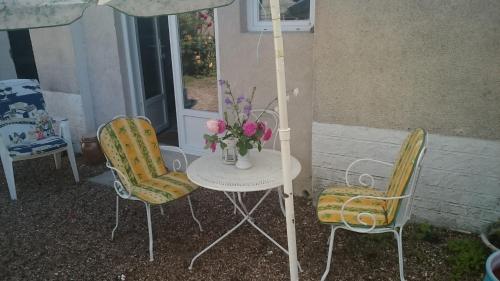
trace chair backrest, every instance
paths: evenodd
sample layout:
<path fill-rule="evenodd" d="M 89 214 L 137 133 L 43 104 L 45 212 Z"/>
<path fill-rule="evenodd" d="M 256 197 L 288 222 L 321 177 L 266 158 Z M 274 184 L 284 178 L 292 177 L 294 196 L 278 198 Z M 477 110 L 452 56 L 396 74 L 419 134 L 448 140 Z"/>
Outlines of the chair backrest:
<path fill-rule="evenodd" d="M 118 117 L 99 127 L 97 134 L 100 145 L 108 161 L 113 167 L 119 171 L 118 175 L 121 181 L 129 192 L 131 185 L 136 185 L 143 181 L 163 175 L 167 173 L 167 169 L 164 163 L 157 139 L 155 130 L 147 118 L 139 117 L 134 118 L 124 117 Z"/>
<path fill-rule="evenodd" d="M 276 150 L 278 136 L 277 136 L 279 124 L 279 117 L 278 113 L 272 110 L 267 109 L 255 109 L 251 111 L 250 119 L 255 120 L 259 117 L 259 121 L 263 121 L 267 124 L 268 128 L 271 128 L 272 132 L 272 136 L 270 140 L 269 140 L 264 144 L 264 148 L 267 148 L 271 149 Z"/>
<path fill-rule="evenodd" d="M 427 135 L 424 129 L 418 128 L 410 133 L 402 145 L 396 162 L 393 171 L 386 194 L 387 197 L 396 197 L 406 195 L 410 195 L 408 199 L 390 200 L 387 203 L 387 213 L 388 223 L 392 223 L 397 218 L 396 224 L 404 224 L 409 218 L 411 211 L 411 206 L 413 199 L 414 191 L 419 174 L 420 171 L 421 161 L 426 149 Z"/>
<path fill-rule="evenodd" d="M 7 146 L 25 143 L 55 135 L 53 127 L 52 119 L 45 110 L 45 102 L 38 81 L 27 79 L 13 79 L 0 81 L 0 131 L 4 142 Z"/>

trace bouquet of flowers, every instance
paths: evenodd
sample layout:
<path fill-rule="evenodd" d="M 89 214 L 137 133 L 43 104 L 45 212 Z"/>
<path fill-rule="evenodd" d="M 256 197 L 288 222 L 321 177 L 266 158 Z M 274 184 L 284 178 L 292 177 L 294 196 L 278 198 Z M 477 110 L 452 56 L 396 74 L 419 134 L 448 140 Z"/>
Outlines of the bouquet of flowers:
<path fill-rule="evenodd" d="M 254 87 L 249 98 L 243 95 L 235 97 L 232 92 L 229 83 L 221 79 L 219 83 L 225 87 L 225 102 L 224 120 L 208 120 L 206 124 L 208 129 L 211 134 L 204 135 L 206 149 L 210 148 L 214 153 L 218 143 L 223 150 L 226 146 L 225 139 L 235 139 L 238 152 L 241 156 L 246 155 L 250 149 L 256 147 L 260 152 L 263 144 L 271 138 L 273 133 L 271 128 L 267 127 L 266 122 L 260 120 L 262 113 L 257 116 L 252 116 L 252 105 L 256 89 L 256 87 Z M 268 109 L 276 100 L 276 97 L 267 105 L 264 111 Z"/>

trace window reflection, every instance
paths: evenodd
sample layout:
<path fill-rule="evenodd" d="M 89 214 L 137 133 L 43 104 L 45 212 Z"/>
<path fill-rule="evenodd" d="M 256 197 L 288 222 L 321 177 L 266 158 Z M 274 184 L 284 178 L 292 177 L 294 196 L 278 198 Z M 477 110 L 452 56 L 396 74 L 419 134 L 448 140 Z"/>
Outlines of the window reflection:
<path fill-rule="evenodd" d="M 179 22 L 179 32 L 183 75 L 184 93 L 184 108 L 197 110 L 217 112 L 218 108 L 217 71 L 216 62 L 216 51 L 214 15 L 213 10 L 205 10 L 195 12 L 182 14 L 178 16 Z"/>
<path fill-rule="evenodd" d="M 281 20 L 309 20 L 310 14 L 310 0 L 280 0 L 281 14 Z M 271 21 L 270 2 L 269 0 L 260 0 L 259 11 L 259 19 L 263 21 Z"/>

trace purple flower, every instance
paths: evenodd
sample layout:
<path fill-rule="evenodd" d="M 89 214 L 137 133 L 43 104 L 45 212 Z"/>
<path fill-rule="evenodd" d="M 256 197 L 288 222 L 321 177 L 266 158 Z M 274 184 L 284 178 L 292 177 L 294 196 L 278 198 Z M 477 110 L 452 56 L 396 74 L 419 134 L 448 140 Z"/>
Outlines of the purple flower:
<path fill-rule="evenodd" d="M 243 96 L 239 96 L 237 99 L 237 102 L 238 104 L 245 100 L 245 96 L 241 95 Z"/>
<path fill-rule="evenodd" d="M 225 100 L 225 104 L 227 105 L 231 105 L 232 104 L 232 100 L 228 97 L 226 97 Z"/>
<path fill-rule="evenodd" d="M 243 113 L 247 115 L 248 116 L 249 116 L 252 110 L 252 106 L 249 104 L 248 104 L 244 106 Z"/>

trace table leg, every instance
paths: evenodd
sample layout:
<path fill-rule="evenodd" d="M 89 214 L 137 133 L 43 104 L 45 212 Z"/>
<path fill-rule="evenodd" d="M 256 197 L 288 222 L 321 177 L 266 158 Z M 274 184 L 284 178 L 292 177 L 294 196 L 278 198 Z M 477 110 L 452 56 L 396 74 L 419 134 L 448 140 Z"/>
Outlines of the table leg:
<path fill-rule="evenodd" d="M 263 235 L 285 253 L 288 255 L 288 251 L 277 242 L 269 235 L 254 223 L 251 217 L 252 214 L 270 193 L 273 190 L 268 190 L 261 198 L 253 207 L 249 212 L 246 207 L 243 203 L 241 197 L 241 193 L 238 193 L 238 200 L 242 207 L 240 207 L 234 196 L 234 192 L 231 196 L 226 191 L 224 193 L 234 206 L 236 211 L 237 210 L 243 215 L 243 219 L 235 226 L 228 231 L 215 241 L 203 250 L 194 257 L 191 262 L 189 268 L 191 270 L 193 266 L 195 260 L 226 237 L 240 227 L 243 223 L 248 222 Z M 298 268 L 301 273 L 302 269 L 298 262 Z"/>
<path fill-rule="evenodd" d="M 233 200 L 232 196 L 225 192 L 224 193 L 234 205 L 235 207 L 244 217 L 239 223 L 228 231 L 215 241 L 204 249 L 194 257 L 193 258 L 190 264 L 189 269 L 191 270 L 196 259 L 200 257 L 203 254 L 222 240 L 237 229 L 238 228 L 244 223 L 250 219 L 250 216 L 264 200 L 269 194 L 271 190 L 268 190 L 252 209 L 247 213 L 244 212 L 237 203 L 236 200 Z"/>

